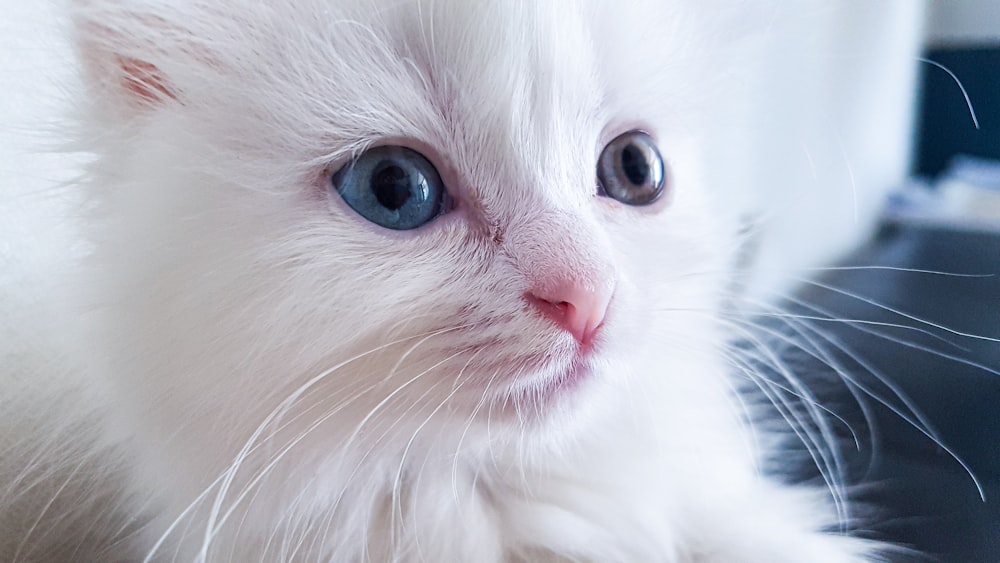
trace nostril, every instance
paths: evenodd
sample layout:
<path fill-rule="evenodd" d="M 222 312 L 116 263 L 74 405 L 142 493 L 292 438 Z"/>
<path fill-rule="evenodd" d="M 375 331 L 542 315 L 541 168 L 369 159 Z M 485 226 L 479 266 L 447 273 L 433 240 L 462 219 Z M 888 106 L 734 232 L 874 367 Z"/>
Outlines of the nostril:
<path fill-rule="evenodd" d="M 578 342 L 585 344 L 593 338 L 603 323 L 612 291 L 597 291 L 589 290 L 577 283 L 570 282 L 558 284 L 547 291 L 533 290 L 525 293 L 525 300 L 530 304 L 542 315 L 573 335 Z"/>
<path fill-rule="evenodd" d="M 538 311 L 558 324 L 562 324 L 565 320 L 568 314 L 568 309 L 573 306 L 568 301 L 552 301 L 536 295 L 530 292 L 526 292 L 524 297 L 527 302 L 535 307 Z"/>

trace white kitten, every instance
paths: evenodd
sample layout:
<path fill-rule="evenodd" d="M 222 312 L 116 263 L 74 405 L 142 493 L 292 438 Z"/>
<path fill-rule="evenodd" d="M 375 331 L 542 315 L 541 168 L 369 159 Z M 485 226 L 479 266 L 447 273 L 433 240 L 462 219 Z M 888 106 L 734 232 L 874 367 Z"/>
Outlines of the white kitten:
<path fill-rule="evenodd" d="M 81 231 L 91 250 L 65 267 L 43 296 L 8 298 L 2 404 L 8 432 L 0 443 L 0 552 L 5 560 L 412 561 L 846 562 L 867 560 L 869 545 L 821 530 L 837 523 L 822 494 L 773 484 L 755 471 L 763 442 L 744 428 L 719 315 L 735 238 L 704 182 L 715 63 L 710 9 L 700 2 L 592 2 L 79 0 L 73 14 L 86 81 L 79 141 L 96 156 L 79 188 L 87 193 Z"/>

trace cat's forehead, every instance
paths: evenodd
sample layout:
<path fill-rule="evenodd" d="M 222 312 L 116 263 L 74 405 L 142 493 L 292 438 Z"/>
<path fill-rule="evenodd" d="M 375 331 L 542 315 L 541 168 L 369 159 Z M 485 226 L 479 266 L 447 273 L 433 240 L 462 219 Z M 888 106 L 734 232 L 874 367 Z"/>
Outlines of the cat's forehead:
<path fill-rule="evenodd" d="M 539 165 L 545 163 L 547 176 L 570 164 L 575 155 L 591 156 L 594 135 L 599 132 L 605 113 L 601 72 L 596 68 L 588 10 L 575 4 L 572 9 L 558 9 L 554 3 L 411 2 L 388 8 L 378 15 L 386 43 L 394 56 L 388 57 L 380 70 L 388 82 L 395 76 L 415 75 L 397 99 L 385 101 L 402 114 L 419 105 L 432 117 L 409 134 L 426 139 L 460 172 L 481 182 L 501 176 L 513 191 L 538 181 Z M 495 189 L 480 189 L 484 197 L 497 193 Z M 562 150 L 572 144 L 575 150 Z"/>
<path fill-rule="evenodd" d="M 333 60 L 349 82 L 360 81 L 346 105 L 358 104 L 360 110 L 376 99 L 383 111 L 369 112 L 371 129 L 386 137 L 412 137 L 431 145 L 486 203 L 502 194 L 517 197 L 559 193 L 561 187 L 584 194 L 577 185 L 593 183 L 593 161 L 605 137 L 630 126 L 654 127 L 657 116 L 641 108 L 643 98 L 665 104 L 664 83 L 651 78 L 665 69 L 670 43 L 666 28 L 649 25 L 658 14 L 637 3 L 607 11 L 608 5 L 589 2 L 422 1 L 377 4 L 366 1 L 341 4 L 326 16 L 326 29 L 321 32 L 332 46 L 316 54 L 319 69 Z"/>
<path fill-rule="evenodd" d="M 258 139 L 264 149 L 288 158 L 328 159 L 332 166 L 372 143 L 398 142 L 426 149 L 487 205 L 497 194 L 519 197 L 592 183 L 594 161 L 606 137 L 632 125 L 655 130 L 664 123 L 672 92 L 686 81 L 673 57 L 684 43 L 682 12 L 661 2 L 631 2 L 618 5 L 596 1 L 513 2 L 505 0 L 298 0 L 202 2 L 197 0 L 169 3 L 158 0 L 124 3 L 93 0 L 109 11 L 92 16 L 111 29 L 108 38 L 133 37 L 122 56 L 146 62 L 163 72 L 180 93 L 191 116 L 229 139 Z"/>

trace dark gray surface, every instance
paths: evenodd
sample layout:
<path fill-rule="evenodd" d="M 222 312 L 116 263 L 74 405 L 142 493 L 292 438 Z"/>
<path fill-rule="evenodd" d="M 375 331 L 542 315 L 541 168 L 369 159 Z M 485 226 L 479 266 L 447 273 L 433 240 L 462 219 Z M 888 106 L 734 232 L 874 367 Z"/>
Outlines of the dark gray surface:
<path fill-rule="evenodd" d="M 824 340 L 812 336 L 813 345 L 786 346 L 781 354 L 821 402 L 844 420 L 827 417 L 840 440 L 845 479 L 852 487 L 852 497 L 866 506 L 856 525 L 859 534 L 908 546 L 925 555 L 894 555 L 892 561 L 996 562 L 1000 560 L 1000 374 L 1000 343 L 964 336 L 952 331 L 1000 340 L 1000 235 L 896 224 L 885 226 L 875 240 L 844 264 L 876 267 L 833 271 L 818 277 L 818 284 L 806 285 L 787 308 L 798 315 L 841 319 L 796 321 L 823 328 Z M 936 439 L 919 432 L 915 414 L 873 372 L 898 388 L 919 412 Z M 795 330 L 786 319 L 764 317 L 767 326 L 790 335 Z M 805 463 L 794 479 L 816 478 L 815 464 Z M 969 471 L 975 475 L 986 497 L 984 502 Z M 942 274 L 916 272 L 912 269 L 931 270 Z M 845 385 L 843 375 L 857 385 Z M 849 428 L 858 436 L 858 448 Z M 907 422 L 896 410 L 913 419 Z M 857 392 L 864 386 L 873 393 Z M 801 324 L 797 340 L 803 341 Z"/>

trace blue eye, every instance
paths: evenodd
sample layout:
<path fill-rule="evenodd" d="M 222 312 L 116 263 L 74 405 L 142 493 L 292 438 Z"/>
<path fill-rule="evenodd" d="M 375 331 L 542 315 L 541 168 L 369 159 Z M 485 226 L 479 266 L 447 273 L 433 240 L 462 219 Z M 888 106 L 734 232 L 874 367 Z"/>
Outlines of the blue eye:
<path fill-rule="evenodd" d="M 365 152 L 347 164 L 332 177 L 333 186 L 348 205 L 365 219 L 386 228 L 396 230 L 408 230 L 418 228 L 444 213 L 447 195 L 439 175 L 434 167 L 426 158 L 416 151 L 401 146 L 379 146 Z"/>
<path fill-rule="evenodd" d="M 638 206 L 648 205 L 659 199 L 667 188 L 667 181 L 664 162 L 654 142 L 650 136 L 640 131 L 631 131 L 617 137 L 606 146 L 599 158 L 597 172 L 598 178 L 603 194 L 627 205 Z"/>

